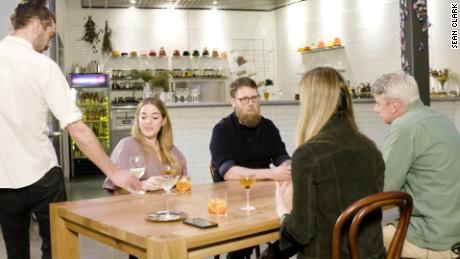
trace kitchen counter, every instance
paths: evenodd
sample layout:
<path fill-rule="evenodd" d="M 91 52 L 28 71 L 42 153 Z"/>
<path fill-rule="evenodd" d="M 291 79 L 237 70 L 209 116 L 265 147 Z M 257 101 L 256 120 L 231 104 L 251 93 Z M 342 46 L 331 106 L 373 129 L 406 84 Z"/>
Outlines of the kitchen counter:
<path fill-rule="evenodd" d="M 210 157 L 209 145 L 213 127 L 219 121 L 233 111 L 229 102 L 216 102 L 209 103 L 168 104 L 168 110 L 172 121 L 175 145 L 182 151 L 187 160 L 189 173 L 192 177 L 193 183 L 204 183 L 211 182 L 209 169 Z M 279 129 L 282 138 L 286 145 L 288 153 L 292 155 L 295 148 L 295 133 L 297 125 L 299 101 L 261 101 L 261 112 L 263 116 L 272 120 Z M 376 142 L 378 147 L 382 148 L 385 137 L 387 133 L 388 127 L 373 110 L 374 103 L 373 99 L 356 99 L 354 102 L 354 109 L 358 126 L 363 133 Z M 460 98 L 455 98 L 433 98 L 431 104 L 434 109 L 450 118 L 460 130 Z M 130 126 L 128 125 L 122 130 L 112 132 L 112 137 L 115 143 L 120 139 L 130 134 Z M 131 111 L 136 108 L 132 106 Z"/>
<path fill-rule="evenodd" d="M 219 107 L 230 106 L 230 102 L 224 101 L 226 102 L 211 102 L 181 103 L 166 103 L 167 107 L 182 107 L 186 108 L 195 107 Z M 274 101 L 261 101 L 261 106 L 278 105 L 298 105 L 300 101 L 292 100 L 276 100 Z M 460 97 L 432 97 L 430 102 L 455 102 L 460 101 Z M 362 99 L 353 99 L 353 103 L 374 103 L 374 100 L 371 98 L 366 98 Z M 137 107 L 132 105 L 133 106 L 122 106 L 118 107 L 116 106 L 112 106 L 112 109 L 121 109 L 121 110 L 125 109 L 129 110 L 134 109 Z"/>

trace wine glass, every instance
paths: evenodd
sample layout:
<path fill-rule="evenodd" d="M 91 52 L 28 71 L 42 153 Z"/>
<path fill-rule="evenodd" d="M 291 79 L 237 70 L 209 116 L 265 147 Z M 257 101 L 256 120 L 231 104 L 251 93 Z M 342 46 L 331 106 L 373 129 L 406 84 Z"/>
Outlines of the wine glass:
<path fill-rule="evenodd" d="M 144 175 L 145 169 L 145 164 L 143 155 L 134 155 L 129 157 L 129 171 L 139 179 Z M 145 194 L 145 191 L 141 190 L 136 194 Z"/>
<path fill-rule="evenodd" d="M 246 206 L 242 207 L 241 210 L 247 211 L 251 211 L 256 209 L 255 207 L 251 206 L 250 207 L 249 198 L 249 194 L 250 190 L 254 184 L 255 184 L 256 180 L 254 175 L 244 175 L 240 176 L 240 184 L 246 191 Z"/>
<path fill-rule="evenodd" d="M 173 165 L 166 165 L 164 166 L 163 167 L 163 171 L 160 173 L 162 174 L 161 185 L 166 195 L 166 209 L 165 213 L 162 217 L 166 220 L 171 220 L 176 217 L 178 216 L 170 214 L 169 205 L 169 199 L 171 194 L 171 190 L 176 184 L 179 178 L 176 167 Z"/>

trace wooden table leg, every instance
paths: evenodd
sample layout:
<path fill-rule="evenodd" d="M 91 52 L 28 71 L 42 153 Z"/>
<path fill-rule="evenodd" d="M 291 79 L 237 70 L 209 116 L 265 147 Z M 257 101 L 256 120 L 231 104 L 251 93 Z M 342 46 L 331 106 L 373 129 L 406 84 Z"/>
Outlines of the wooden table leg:
<path fill-rule="evenodd" d="M 147 259 L 183 259 L 188 258 L 186 244 L 185 239 L 181 237 L 176 235 L 171 234 L 169 235 L 165 235 L 149 237 L 147 240 L 147 250 L 146 248 Z"/>
<path fill-rule="evenodd" d="M 50 209 L 51 239 L 52 257 L 55 259 L 80 259 L 79 250 L 79 245 L 78 234 L 68 229 L 66 226 L 65 220 L 59 216 L 59 209 L 57 205 L 51 204 Z"/>

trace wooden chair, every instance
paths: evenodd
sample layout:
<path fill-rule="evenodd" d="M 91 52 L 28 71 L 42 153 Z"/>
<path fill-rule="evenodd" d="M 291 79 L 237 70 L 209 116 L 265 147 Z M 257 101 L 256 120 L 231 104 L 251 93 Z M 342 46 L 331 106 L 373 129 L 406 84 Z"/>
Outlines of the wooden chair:
<path fill-rule="evenodd" d="M 358 232 L 359 226 L 365 216 L 374 211 L 390 205 L 395 205 L 399 207 L 400 213 L 400 217 L 399 222 L 387 253 L 387 259 L 399 259 L 401 254 L 412 211 L 413 203 L 411 196 L 404 192 L 382 192 L 365 197 L 359 200 L 350 205 L 346 210 L 341 213 L 337 220 L 333 230 L 332 245 L 332 259 L 340 259 L 342 235 L 342 228 L 353 217 L 349 232 L 349 242 L 350 254 L 353 259 L 359 259 L 358 242 Z"/>
<path fill-rule="evenodd" d="M 211 178 L 214 180 L 215 167 L 214 166 L 211 160 L 210 165 L 210 170 Z M 258 258 L 260 255 L 260 248 L 261 247 L 257 246 L 255 248 L 256 257 Z M 220 255 L 216 255 L 215 254 L 214 259 L 219 259 L 220 257 Z"/>
<path fill-rule="evenodd" d="M 212 180 L 214 181 L 214 178 L 215 168 L 211 160 L 210 165 L 210 172 Z"/>

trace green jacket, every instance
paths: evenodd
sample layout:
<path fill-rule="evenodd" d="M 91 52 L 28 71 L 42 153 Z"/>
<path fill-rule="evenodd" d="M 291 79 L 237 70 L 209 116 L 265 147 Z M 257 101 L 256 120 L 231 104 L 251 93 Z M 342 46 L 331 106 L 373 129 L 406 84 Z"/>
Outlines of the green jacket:
<path fill-rule="evenodd" d="M 352 129 L 347 120 L 338 115 L 334 115 L 324 128 L 313 138 L 302 145 L 294 152 L 292 160 L 293 206 L 291 213 L 286 215 L 282 223 L 280 235 L 280 249 L 297 247 L 299 252 L 297 258 L 331 258 L 332 236 L 332 231 L 339 214 L 352 203 L 363 197 L 383 191 L 384 163 L 382 156 L 373 142 L 363 135 Z M 381 213 L 379 211 L 370 217 L 366 224 L 362 225 L 359 237 L 360 258 L 385 258 L 385 250 L 383 246 L 381 224 Z M 342 258 L 350 258 L 347 244 L 348 240 L 346 236 L 342 245 Z"/>
<path fill-rule="evenodd" d="M 413 197 L 414 207 L 406 239 L 417 246 L 434 250 L 447 250 L 454 244 L 460 241 L 460 135 L 454 124 L 446 117 L 437 113 L 418 100 L 409 105 L 405 114 L 393 121 L 385 141 L 383 155 L 386 167 L 384 191 L 403 191 L 408 193 Z"/>

